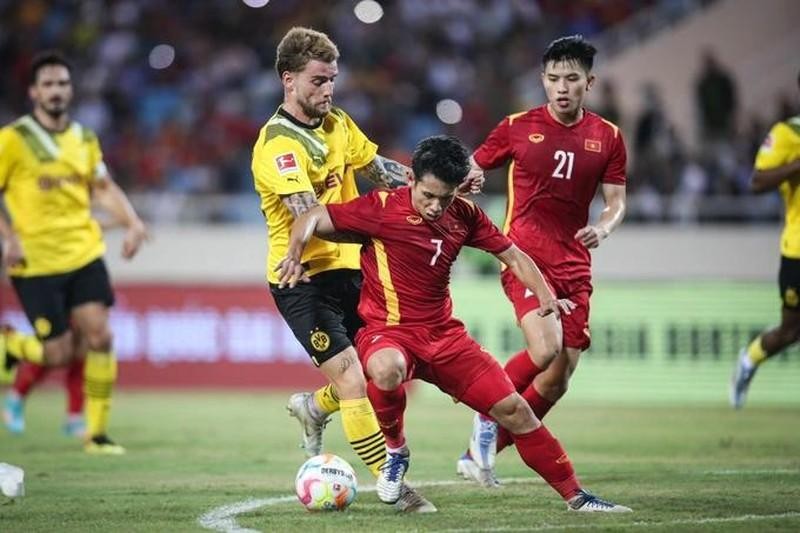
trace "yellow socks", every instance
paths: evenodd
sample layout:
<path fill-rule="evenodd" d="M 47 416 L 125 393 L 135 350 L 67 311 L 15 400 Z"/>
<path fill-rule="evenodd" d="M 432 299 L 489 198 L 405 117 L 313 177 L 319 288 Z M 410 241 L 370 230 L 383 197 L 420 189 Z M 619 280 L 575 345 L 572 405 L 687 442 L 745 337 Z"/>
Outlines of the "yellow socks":
<path fill-rule="evenodd" d="M 18 359 L 23 360 L 40 365 L 44 365 L 44 351 L 42 342 L 37 338 L 31 335 L 27 335 L 14 331 L 8 331 L 4 333 L 6 344 L 6 348 L 9 354 Z"/>
<path fill-rule="evenodd" d="M 340 400 L 341 417 L 345 435 L 354 450 L 373 474 L 377 477 L 380 469 L 386 458 L 385 440 L 380 428 L 372 406 L 367 397 L 350 400 Z"/>
<path fill-rule="evenodd" d="M 117 362 L 113 352 L 88 351 L 84 371 L 84 390 L 86 398 L 85 410 L 88 438 L 107 434 L 113 386 L 117 378 Z"/>
<path fill-rule="evenodd" d="M 313 392 L 313 398 L 316 405 L 323 414 L 328 415 L 332 414 L 340 409 L 340 402 L 334 388 L 331 384 L 329 384 Z"/>
<path fill-rule="evenodd" d="M 751 342 L 747 349 L 748 357 L 753 365 L 753 366 L 757 366 L 761 364 L 767 357 L 767 353 L 763 348 L 761 342 L 761 335 L 759 335 Z"/>

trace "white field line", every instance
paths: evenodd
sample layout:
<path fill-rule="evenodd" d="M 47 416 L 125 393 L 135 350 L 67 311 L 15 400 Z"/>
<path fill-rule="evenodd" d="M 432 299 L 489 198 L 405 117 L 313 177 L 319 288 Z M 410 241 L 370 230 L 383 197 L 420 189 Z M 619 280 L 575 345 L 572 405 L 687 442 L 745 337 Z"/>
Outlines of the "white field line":
<path fill-rule="evenodd" d="M 261 533 L 260 531 L 241 527 L 237 522 L 236 516 L 264 507 L 296 501 L 296 495 L 246 500 L 216 507 L 198 518 L 198 523 L 203 528 L 224 533 Z M 741 522 L 800 517 L 800 512 L 791 511 L 782 514 L 759 515 L 750 514 L 728 517 L 715 517 L 691 519 L 679 519 L 667 521 L 637 522 L 626 524 L 614 523 L 614 528 L 628 528 L 681 525 L 695 525 L 715 523 Z M 489 529 L 481 528 L 481 531 L 506 532 L 523 531 L 538 531 L 605 528 L 603 523 L 592 524 L 552 525 L 526 526 L 522 528 L 499 528 Z M 706 471 L 701 474 L 708 475 L 786 474 L 800 474 L 800 470 L 790 469 L 776 469 L 774 470 L 728 470 Z M 462 480 L 439 480 L 413 482 L 413 487 L 462 485 L 470 482 Z M 500 481 L 507 484 L 530 483 L 544 483 L 540 478 L 505 478 Z M 358 489 L 358 493 L 375 491 L 375 486 L 366 486 Z M 443 530 L 453 533 L 475 531 L 467 528 Z"/>

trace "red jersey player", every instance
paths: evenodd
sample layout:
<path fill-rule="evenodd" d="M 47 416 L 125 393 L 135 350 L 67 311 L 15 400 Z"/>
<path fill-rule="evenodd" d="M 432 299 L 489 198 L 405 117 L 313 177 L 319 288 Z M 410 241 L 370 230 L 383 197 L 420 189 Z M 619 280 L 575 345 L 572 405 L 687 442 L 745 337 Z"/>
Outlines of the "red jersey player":
<path fill-rule="evenodd" d="M 368 393 L 387 441 L 388 457 L 376 484 L 382 501 L 391 501 L 391 494 L 397 494 L 409 465 L 409 453 L 403 430 L 403 418 L 406 402 L 403 382 L 417 377 L 434 384 L 446 393 L 482 413 L 492 416 L 511 436 L 524 462 L 539 474 L 567 501 L 570 509 L 581 511 L 622 512 L 631 509 L 602 500 L 582 490 L 566 453 L 519 394 L 495 359 L 467 334 L 463 324 L 452 316 L 449 282 L 452 265 L 463 245 L 480 248 L 498 257 L 541 302 L 536 315 L 543 317 L 570 313 L 572 302 L 555 299 L 533 261 L 493 225 L 486 215 L 474 204 L 455 195 L 469 169 L 469 155 L 465 147 L 454 137 L 438 136 L 425 139 L 417 145 L 412 159 L 413 185 L 390 191 L 376 191 L 348 203 L 316 207 L 294 222 L 286 258 L 280 264 L 282 284 L 293 284 L 303 275 L 302 252 L 312 234 L 325 238 L 362 238 L 361 266 L 364 279 L 358 311 L 365 324 L 356 337 L 357 350 L 368 379 Z"/>
<path fill-rule="evenodd" d="M 471 176 L 481 176 L 483 169 L 495 168 L 511 160 L 508 179 L 508 205 L 504 231 L 517 245 L 534 259 L 558 298 L 568 298 L 577 305 L 576 310 L 562 320 L 563 337 L 556 334 L 549 320 L 535 312 L 540 301 L 507 269 L 502 274 L 502 283 L 526 340 L 526 348 L 510 358 L 505 368 L 516 389 L 526 399 L 540 420 L 566 391 L 569 378 L 575 369 L 581 352 L 589 347 L 589 302 L 592 291 L 590 249 L 597 247 L 621 222 L 625 213 L 626 153 L 621 132 L 616 125 L 583 108 L 583 100 L 595 81 L 591 70 L 596 49 L 580 36 L 569 36 L 552 41 L 543 54 L 541 75 L 548 102 L 543 106 L 505 117 L 473 154 Z M 510 436 L 489 419 L 476 415 L 469 450 L 457 462 L 458 473 L 487 487 L 498 485 L 494 473 L 494 454 L 512 442 Z M 588 224 L 589 208 L 599 186 L 606 206 L 596 224 Z"/>

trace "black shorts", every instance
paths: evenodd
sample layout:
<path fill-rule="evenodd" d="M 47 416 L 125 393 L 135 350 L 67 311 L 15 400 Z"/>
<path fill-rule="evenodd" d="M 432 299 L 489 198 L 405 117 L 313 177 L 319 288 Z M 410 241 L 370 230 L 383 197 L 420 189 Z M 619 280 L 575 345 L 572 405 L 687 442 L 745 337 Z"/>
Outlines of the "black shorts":
<path fill-rule="evenodd" d="M 353 346 L 356 332 L 363 324 L 357 312 L 362 280 L 360 270 L 338 269 L 315 274 L 308 283 L 301 282 L 294 288 L 285 287 L 281 289 L 275 284 L 268 284 L 278 309 L 297 339 L 309 355 L 317 367 L 348 347 Z"/>
<path fill-rule="evenodd" d="M 781 256 L 781 261 L 779 273 L 779 286 L 784 308 L 791 309 L 798 309 L 800 305 L 800 259 L 794 259 Z"/>
<path fill-rule="evenodd" d="M 45 340 L 59 336 L 69 328 L 70 313 L 73 308 L 85 303 L 96 302 L 102 303 L 109 307 L 115 302 L 108 273 L 103 259 L 99 258 L 75 270 L 61 274 L 26 277 L 11 277 L 12 284 L 28 319 L 32 325 L 38 338 Z"/>

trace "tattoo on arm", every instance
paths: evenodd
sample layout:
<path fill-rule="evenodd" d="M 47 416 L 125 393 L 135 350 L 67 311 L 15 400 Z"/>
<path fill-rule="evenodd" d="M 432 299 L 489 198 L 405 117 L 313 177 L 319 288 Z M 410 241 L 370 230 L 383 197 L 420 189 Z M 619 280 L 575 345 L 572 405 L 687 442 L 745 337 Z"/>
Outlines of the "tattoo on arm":
<path fill-rule="evenodd" d="M 407 167 L 395 161 L 376 154 L 376 156 L 372 161 L 359 171 L 368 179 L 380 187 L 393 188 L 399 187 L 408 184 L 407 173 Z"/>
<path fill-rule="evenodd" d="M 291 213 L 295 219 L 319 204 L 314 193 L 306 191 L 280 197 L 283 203 Z"/>

